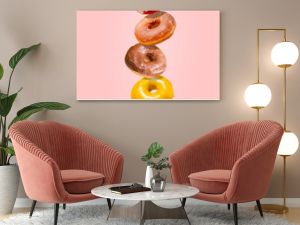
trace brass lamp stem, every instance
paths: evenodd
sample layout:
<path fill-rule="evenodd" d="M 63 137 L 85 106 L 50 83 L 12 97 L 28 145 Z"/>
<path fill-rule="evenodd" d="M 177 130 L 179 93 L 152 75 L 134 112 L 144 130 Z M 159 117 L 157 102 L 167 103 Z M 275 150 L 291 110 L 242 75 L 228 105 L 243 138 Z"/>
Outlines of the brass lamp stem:
<path fill-rule="evenodd" d="M 283 85 L 284 83 L 283 90 L 283 99 L 284 115 L 284 122 L 283 120 L 284 127 L 284 131 L 286 131 L 286 124 L 287 122 L 286 123 L 287 106 L 286 108 L 287 104 L 287 93 L 285 92 L 287 92 L 286 88 L 287 90 L 286 85 L 287 87 L 286 82 L 287 82 L 286 79 L 287 81 L 286 76 L 286 68 L 285 66 L 283 71 L 284 75 L 284 80 Z"/>
<path fill-rule="evenodd" d="M 259 65 L 260 59 L 259 55 L 260 49 L 260 29 L 258 29 L 257 32 L 257 83 L 261 82 L 260 81 L 260 63 Z M 259 114 L 259 109 L 258 112 Z"/>
<path fill-rule="evenodd" d="M 284 40 L 282 41 L 286 42 L 287 40 L 287 38 L 286 29 L 283 29 L 284 35 Z"/>
<path fill-rule="evenodd" d="M 283 206 L 286 207 L 286 160 L 287 156 L 286 155 L 282 155 L 283 159 Z"/>
<path fill-rule="evenodd" d="M 260 119 L 260 110 L 261 109 L 257 108 L 257 121 L 261 120 Z"/>

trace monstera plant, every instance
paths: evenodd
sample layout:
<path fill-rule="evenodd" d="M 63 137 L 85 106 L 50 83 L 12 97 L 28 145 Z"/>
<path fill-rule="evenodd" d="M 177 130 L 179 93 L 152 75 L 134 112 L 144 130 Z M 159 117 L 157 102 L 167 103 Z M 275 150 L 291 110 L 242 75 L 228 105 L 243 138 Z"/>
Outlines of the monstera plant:
<path fill-rule="evenodd" d="M 30 52 L 38 48 L 41 44 L 36 44 L 26 48 L 22 48 L 9 59 L 10 73 L 7 88 L 3 88 L 1 84 L 0 97 L 0 191 L 0 215 L 4 214 L 11 213 L 16 199 L 19 181 L 19 171 L 17 165 L 11 164 L 10 160 L 15 154 L 8 132 L 8 128 L 13 124 L 19 121 L 25 120 L 34 114 L 46 110 L 64 110 L 69 108 L 69 106 L 65 104 L 57 102 L 42 102 L 34 103 L 19 110 L 12 120 L 8 122 L 8 117 L 16 99 L 23 89 L 21 87 L 17 92 L 11 93 L 11 86 L 14 73 L 19 62 Z M 4 75 L 4 70 L 2 65 L 0 63 L 0 83 Z"/>

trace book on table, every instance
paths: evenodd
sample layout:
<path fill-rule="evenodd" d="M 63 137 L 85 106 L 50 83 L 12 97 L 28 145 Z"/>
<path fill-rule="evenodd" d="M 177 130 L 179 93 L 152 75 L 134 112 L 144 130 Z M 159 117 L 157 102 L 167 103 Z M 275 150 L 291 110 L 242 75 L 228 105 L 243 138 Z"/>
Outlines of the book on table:
<path fill-rule="evenodd" d="M 140 192 L 151 191 L 151 188 L 145 187 L 142 185 L 138 184 L 134 183 L 136 184 L 121 186 L 115 186 L 110 188 L 110 189 L 112 193 L 121 194 L 126 194 Z"/>

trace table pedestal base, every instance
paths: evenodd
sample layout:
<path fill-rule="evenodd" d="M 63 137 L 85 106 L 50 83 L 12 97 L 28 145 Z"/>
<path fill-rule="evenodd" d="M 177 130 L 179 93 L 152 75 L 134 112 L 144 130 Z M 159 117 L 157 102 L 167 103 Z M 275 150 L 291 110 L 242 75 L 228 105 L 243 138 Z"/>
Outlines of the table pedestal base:
<path fill-rule="evenodd" d="M 140 202 L 133 206 L 125 207 L 127 206 L 118 206 L 114 205 L 114 202 L 107 218 L 107 220 L 110 218 L 124 218 L 135 219 L 139 220 L 141 225 L 143 225 L 145 221 L 145 220 L 158 219 L 186 219 L 189 225 L 191 225 L 191 224 L 185 210 L 183 205 L 179 207 L 175 208 L 164 208 L 157 205 L 151 201 L 140 201 Z"/>

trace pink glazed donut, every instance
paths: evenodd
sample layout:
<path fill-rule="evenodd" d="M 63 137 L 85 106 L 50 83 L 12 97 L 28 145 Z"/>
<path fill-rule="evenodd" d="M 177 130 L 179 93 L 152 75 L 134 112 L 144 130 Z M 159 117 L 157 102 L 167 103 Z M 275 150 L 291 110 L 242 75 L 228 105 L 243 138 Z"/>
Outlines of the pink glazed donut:
<path fill-rule="evenodd" d="M 171 37 L 176 27 L 176 23 L 174 17 L 168 13 L 166 12 L 159 11 L 148 15 L 141 20 L 136 26 L 135 31 L 135 35 L 137 39 L 141 44 L 146 45 L 154 45 L 163 41 Z"/>

